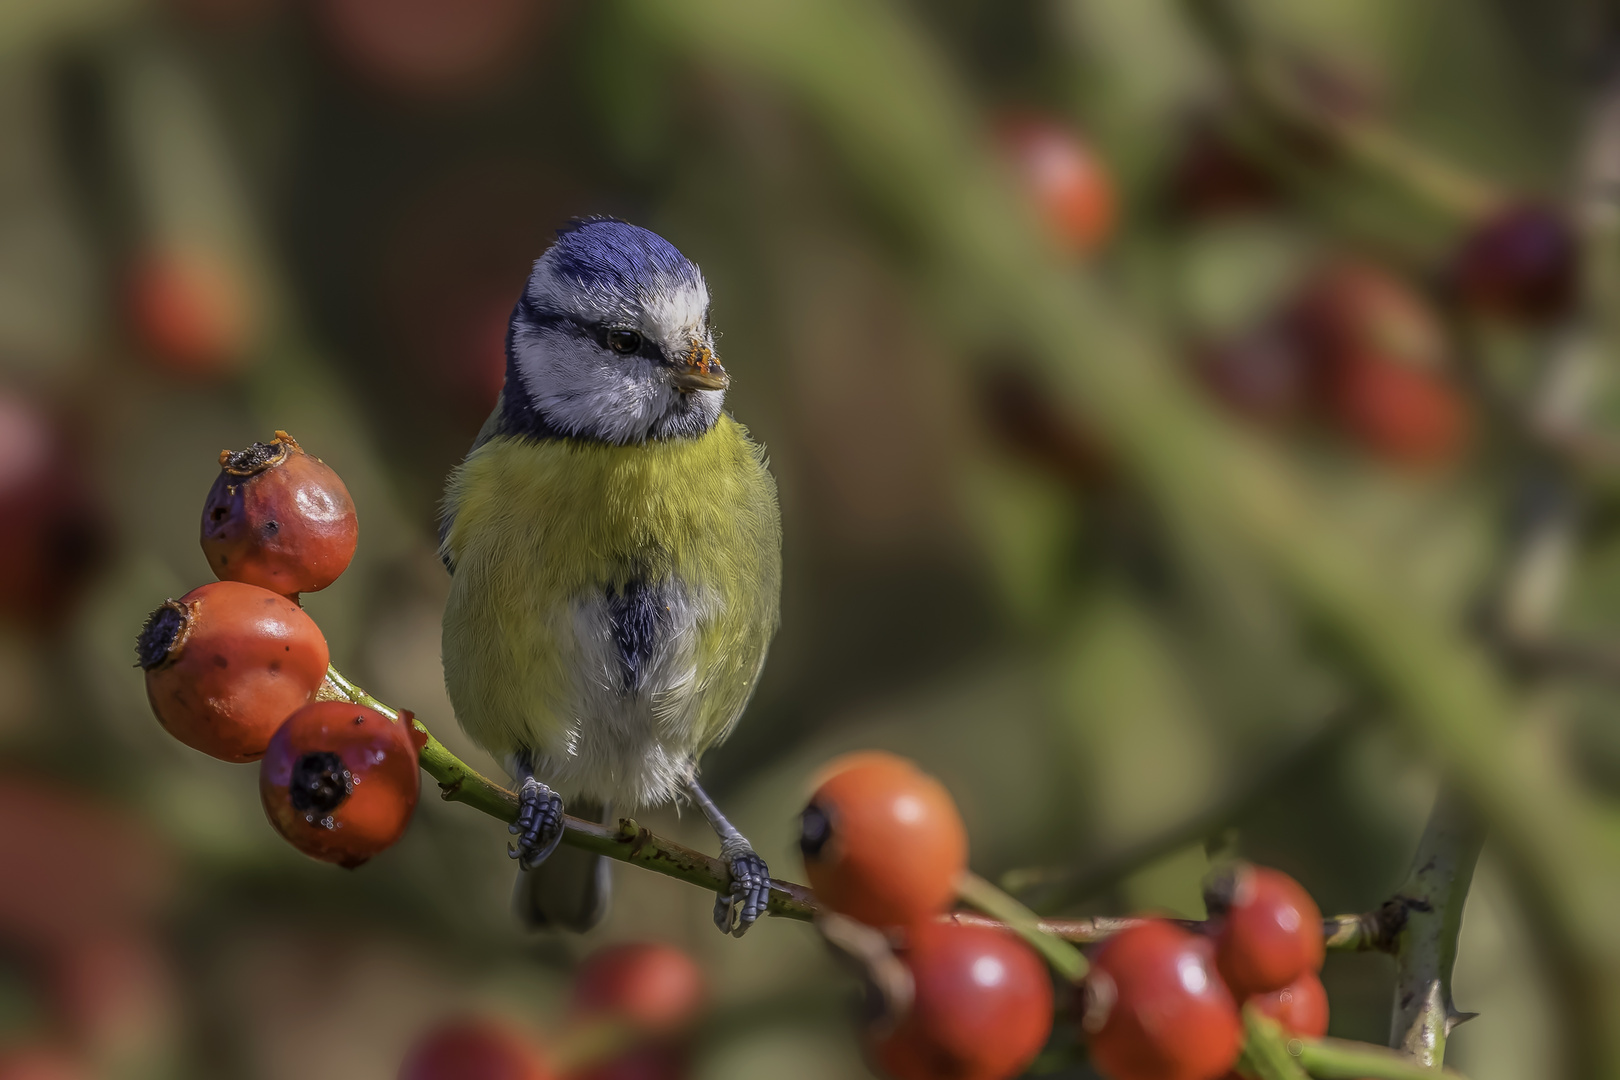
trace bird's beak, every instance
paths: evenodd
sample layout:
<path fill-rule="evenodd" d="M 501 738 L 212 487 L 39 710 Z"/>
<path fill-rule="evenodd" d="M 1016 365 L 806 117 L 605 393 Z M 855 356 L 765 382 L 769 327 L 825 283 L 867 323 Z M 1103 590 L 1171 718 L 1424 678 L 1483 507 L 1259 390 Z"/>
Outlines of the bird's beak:
<path fill-rule="evenodd" d="M 724 390 L 729 384 L 729 377 L 708 345 L 702 341 L 694 340 L 687 352 L 676 364 L 670 378 L 676 389 L 682 392 L 701 390 Z"/>

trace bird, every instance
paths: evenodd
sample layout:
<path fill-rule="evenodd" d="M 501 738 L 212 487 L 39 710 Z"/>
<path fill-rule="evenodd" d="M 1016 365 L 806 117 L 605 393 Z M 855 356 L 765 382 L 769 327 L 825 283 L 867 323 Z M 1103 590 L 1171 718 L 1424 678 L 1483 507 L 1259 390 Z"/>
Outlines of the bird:
<path fill-rule="evenodd" d="M 762 448 L 723 407 L 731 376 L 716 353 L 708 287 L 698 268 L 660 235 L 614 217 L 570 220 L 534 264 L 508 323 L 504 388 L 469 452 L 448 478 L 440 522 L 440 555 L 452 577 L 441 636 L 445 683 L 456 717 L 471 740 L 505 763 L 518 787 L 519 811 L 510 852 L 520 862 L 516 907 L 529 924 L 586 930 L 606 912 L 609 879 L 601 856 L 558 848 L 565 806 L 601 821 L 614 811 L 691 801 L 717 833 L 730 885 L 715 898 L 714 919 L 721 930 L 739 937 L 767 910 L 769 868 L 698 783 L 698 759 L 733 730 L 753 695 L 780 617 L 781 525 L 775 484 Z"/>

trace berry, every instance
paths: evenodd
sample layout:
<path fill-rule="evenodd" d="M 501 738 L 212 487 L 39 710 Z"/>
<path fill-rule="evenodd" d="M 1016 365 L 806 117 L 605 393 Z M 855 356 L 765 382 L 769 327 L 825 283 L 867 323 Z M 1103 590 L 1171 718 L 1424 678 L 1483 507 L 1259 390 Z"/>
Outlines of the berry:
<path fill-rule="evenodd" d="M 1068 126 L 1056 120 L 1030 113 L 1005 116 L 996 126 L 995 134 L 1004 154 L 1018 174 L 1057 245 L 1068 254 L 1081 255 L 1096 250 L 1111 232 L 1115 216 L 1115 199 L 1111 178 L 1091 148 Z"/>
<path fill-rule="evenodd" d="M 1214 970 L 1207 941 L 1163 920 L 1150 920 L 1125 929 L 1103 944 L 1094 956 L 1085 991 L 1082 1023 L 1096 1068 L 1112 1080 L 1214 1080 L 1233 1065 L 1243 1042 L 1243 1029 L 1235 1000 Z"/>
<path fill-rule="evenodd" d="M 1307 972 L 1282 989 L 1263 994 L 1251 995 L 1246 1001 L 1265 1015 L 1277 1021 L 1290 1033 L 1309 1038 L 1319 1038 L 1327 1033 L 1329 1018 L 1328 994 L 1316 972 Z"/>
<path fill-rule="evenodd" d="M 555 1074 L 534 1042 L 503 1024 L 480 1018 L 465 1018 L 441 1023 L 413 1045 L 401 1066 L 397 1080 L 553 1080 Z"/>
<path fill-rule="evenodd" d="M 92 1074 L 88 1066 L 61 1050 L 44 1045 L 18 1045 L 0 1052 L 0 1080 L 89 1080 Z"/>
<path fill-rule="evenodd" d="M 1244 997 L 1280 990 L 1305 974 L 1320 970 L 1325 951 L 1320 910 L 1306 891 L 1292 878 L 1278 870 L 1241 864 L 1215 888 L 1210 909 L 1220 917 L 1220 926 L 1215 940 L 1218 969 L 1234 993 Z"/>
<path fill-rule="evenodd" d="M 221 471 L 206 499 L 201 522 L 201 546 L 214 572 L 221 580 L 241 581 L 290 596 L 326 588 L 346 570 L 357 546 L 357 519 L 352 499 L 338 474 L 319 459 L 307 454 L 291 436 L 280 430 L 269 444 L 258 443 L 238 452 L 221 451 Z"/>
<path fill-rule="evenodd" d="M 1230 341 L 1202 347 L 1194 355 L 1195 370 L 1210 391 L 1237 414 L 1268 425 L 1280 425 L 1297 419 L 1310 404 L 1311 389 L 1301 354 L 1295 343 L 1275 327 L 1268 325 Z"/>
<path fill-rule="evenodd" d="M 1336 422 L 1363 445 L 1389 461 L 1412 466 L 1440 465 L 1455 459 L 1467 443 L 1470 424 L 1466 403 L 1451 383 L 1435 373 L 1391 363 L 1372 357 L 1349 358 L 1337 367 L 1331 379 L 1330 408 Z"/>
<path fill-rule="evenodd" d="M 610 946 L 597 951 L 585 960 L 575 977 L 570 1012 L 577 1017 L 609 1016 L 627 1021 L 640 1030 L 663 1034 L 687 1027 L 703 1007 L 706 992 L 703 974 L 689 955 L 673 946 L 648 941 Z"/>
<path fill-rule="evenodd" d="M 1456 298 L 1465 307 L 1480 314 L 1529 323 L 1547 322 L 1569 313 L 1578 297 L 1579 252 L 1576 239 L 1568 222 L 1554 211 L 1534 204 L 1519 204 L 1507 208 L 1490 217 L 1465 239 L 1453 261 L 1449 278 Z"/>
<path fill-rule="evenodd" d="M 907 925 L 942 911 L 951 903 L 967 859 L 967 836 L 956 807 L 944 787 L 904 758 L 879 751 L 848 755 L 830 764 L 802 816 L 800 844 L 811 886 L 829 908 L 875 927 Z"/>
<path fill-rule="evenodd" d="M 395 722 L 373 709 L 343 702 L 323 701 L 310 704 L 289 716 L 272 738 L 261 765 L 260 794 L 268 818 L 281 835 L 305 854 L 349 868 L 357 867 L 398 840 L 408 825 L 419 795 L 418 748 L 410 733 L 408 717 Z"/>
<path fill-rule="evenodd" d="M 519 61 L 538 24 L 548 16 L 552 5 L 531 3 L 526 0 L 322 0 L 315 9 L 329 42 L 348 64 L 373 85 L 407 97 L 457 97 L 483 90 Z"/>
<path fill-rule="evenodd" d="M 63 435 L 39 407 L 27 399 L 0 391 L 0 617 L 45 630 L 62 623 L 103 558 L 107 545 L 106 519 Z"/>
<path fill-rule="evenodd" d="M 172 247 L 153 250 L 136 258 L 129 272 L 126 301 L 131 329 L 154 366 L 169 373 L 194 377 L 210 377 L 226 373 L 240 365 L 252 337 L 252 322 L 246 290 L 235 268 L 215 253 L 200 248 Z"/>
<path fill-rule="evenodd" d="M 1320 268 L 1290 304 L 1283 317 L 1284 332 L 1293 337 L 1308 359 L 1311 371 L 1322 377 L 1347 359 L 1371 355 L 1407 367 L 1438 370 L 1446 364 L 1447 343 L 1438 317 L 1430 303 L 1400 279 L 1372 263 L 1342 259 Z"/>
<path fill-rule="evenodd" d="M 1045 966 L 1029 947 L 1007 931 L 992 927 L 930 921 L 910 926 L 901 956 L 914 978 L 914 998 L 910 1011 L 891 1032 L 871 1038 L 871 1055 L 883 1073 L 895 1080 L 998 1080 L 1020 1074 L 1042 1049 L 1050 1033 L 1054 994 Z"/>
<path fill-rule="evenodd" d="M 146 672 L 147 693 L 154 712 L 167 731 L 186 745 L 223 760 L 243 763 L 261 758 L 274 733 L 289 715 L 310 701 L 325 678 L 329 657 L 327 643 L 312 619 L 291 600 L 256 586 L 228 581 L 207 584 L 159 607 L 149 616 L 137 642 L 138 663 Z"/>

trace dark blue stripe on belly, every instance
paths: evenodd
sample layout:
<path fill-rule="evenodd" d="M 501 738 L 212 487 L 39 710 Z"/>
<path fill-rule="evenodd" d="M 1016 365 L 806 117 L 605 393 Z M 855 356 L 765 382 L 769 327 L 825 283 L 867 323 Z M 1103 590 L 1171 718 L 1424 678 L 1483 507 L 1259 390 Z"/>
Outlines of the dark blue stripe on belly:
<path fill-rule="evenodd" d="M 653 659 L 658 640 L 664 634 L 668 613 L 667 605 L 658 587 L 641 581 L 630 581 L 622 590 L 608 589 L 607 608 L 614 645 L 620 664 L 622 687 L 625 692 L 633 692 L 639 688 Z"/>

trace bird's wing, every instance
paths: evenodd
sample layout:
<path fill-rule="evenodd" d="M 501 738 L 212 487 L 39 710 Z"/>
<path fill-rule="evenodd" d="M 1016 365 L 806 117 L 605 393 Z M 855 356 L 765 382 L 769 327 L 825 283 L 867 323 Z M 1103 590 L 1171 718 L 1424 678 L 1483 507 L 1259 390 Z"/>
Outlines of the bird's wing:
<path fill-rule="evenodd" d="M 455 507 L 451 500 L 447 497 L 441 501 L 438 528 L 439 553 L 441 561 L 449 573 L 454 574 L 455 570 L 453 557 L 445 545 L 455 520 Z M 498 397 L 493 410 L 482 426 L 468 452 L 469 457 L 500 432 L 504 408 L 504 390 Z"/>

